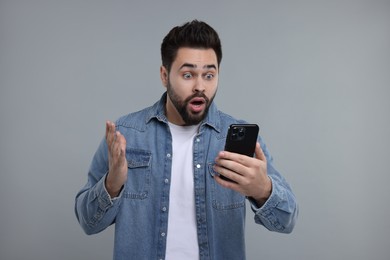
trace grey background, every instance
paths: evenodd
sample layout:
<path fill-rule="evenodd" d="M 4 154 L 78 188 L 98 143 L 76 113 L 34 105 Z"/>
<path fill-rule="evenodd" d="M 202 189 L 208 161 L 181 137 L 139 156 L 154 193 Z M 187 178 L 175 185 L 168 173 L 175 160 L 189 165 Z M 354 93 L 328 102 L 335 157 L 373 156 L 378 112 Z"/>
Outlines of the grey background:
<path fill-rule="evenodd" d="M 217 104 L 224 111 L 260 125 L 262 134 L 274 157 L 276 166 L 290 182 L 300 203 L 300 215 L 295 231 L 289 235 L 271 233 L 253 223 L 252 214 L 248 214 L 247 229 L 247 245 L 248 259 L 390 259 L 389 163 L 390 103 L 390 1 L 384 1 L 190 1 L 58 1 L 0 0 L 0 117 L 1 123 L 0 146 L 0 259 L 108 259 L 112 258 L 113 228 L 93 236 L 85 235 L 77 223 L 73 210 L 74 196 L 86 181 L 86 175 L 93 154 L 104 133 L 104 122 L 155 103 L 164 90 L 159 79 L 159 49 L 163 36 L 174 26 L 195 18 L 208 22 L 218 31 L 223 43 L 224 57 L 222 63 Z"/>

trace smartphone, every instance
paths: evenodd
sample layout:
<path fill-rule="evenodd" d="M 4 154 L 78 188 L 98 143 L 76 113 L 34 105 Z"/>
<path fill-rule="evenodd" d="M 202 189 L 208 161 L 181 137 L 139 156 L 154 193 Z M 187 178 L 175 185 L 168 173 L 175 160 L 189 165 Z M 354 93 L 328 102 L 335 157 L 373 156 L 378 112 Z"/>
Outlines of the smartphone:
<path fill-rule="evenodd" d="M 237 153 L 249 156 L 249 157 L 253 157 L 258 136 L 259 128 L 257 124 L 232 124 L 228 129 L 225 146 L 225 150 L 228 151 Z"/>
<path fill-rule="evenodd" d="M 225 144 L 225 151 L 227 151 L 242 154 L 250 157 L 254 156 L 259 130 L 259 126 L 256 124 L 233 124 L 229 126 Z M 224 180 L 233 181 L 222 175 L 219 176 Z"/>

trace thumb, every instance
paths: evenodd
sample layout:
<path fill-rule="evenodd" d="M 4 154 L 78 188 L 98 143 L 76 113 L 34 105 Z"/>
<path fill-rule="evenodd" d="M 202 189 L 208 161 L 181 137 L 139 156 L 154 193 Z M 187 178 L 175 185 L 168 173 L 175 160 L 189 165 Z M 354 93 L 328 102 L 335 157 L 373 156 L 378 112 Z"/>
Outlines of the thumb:
<path fill-rule="evenodd" d="M 255 158 L 260 160 L 262 161 L 266 161 L 266 158 L 264 153 L 263 150 L 262 150 L 259 142 L 256 143 L 255 154 Z"/>

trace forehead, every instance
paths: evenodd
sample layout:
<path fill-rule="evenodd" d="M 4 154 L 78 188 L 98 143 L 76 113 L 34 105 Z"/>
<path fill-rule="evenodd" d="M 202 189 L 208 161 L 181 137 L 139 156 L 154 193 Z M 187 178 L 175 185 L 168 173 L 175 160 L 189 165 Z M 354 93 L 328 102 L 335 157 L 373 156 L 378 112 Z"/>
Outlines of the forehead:
<path fill-rule="evenodd" d="M 185 48 L 179 48 L 175 59 L 172 65 L 174 67 L 179 67 L 179 68 L 184 64 L 192 64 L 197 66 L 195 67 L 202 67 L 210 65 L 214 65 L 217 69 L 217 57 L 215 51 L 212 49 L 200 49 L 184 47 Z"/>

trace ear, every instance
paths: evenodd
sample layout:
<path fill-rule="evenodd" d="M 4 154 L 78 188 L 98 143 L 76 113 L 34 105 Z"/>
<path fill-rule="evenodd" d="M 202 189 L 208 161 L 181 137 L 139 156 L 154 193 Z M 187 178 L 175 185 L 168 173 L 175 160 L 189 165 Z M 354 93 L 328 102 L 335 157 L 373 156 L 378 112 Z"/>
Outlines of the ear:
<path fill-rule="evenodd" d="M 162 83 L 165 86 L 163 87 L 167 87 L 168 83 L 168 72 L 166 68 L 162 65 L 160 68 L 160 76 Z"/>

